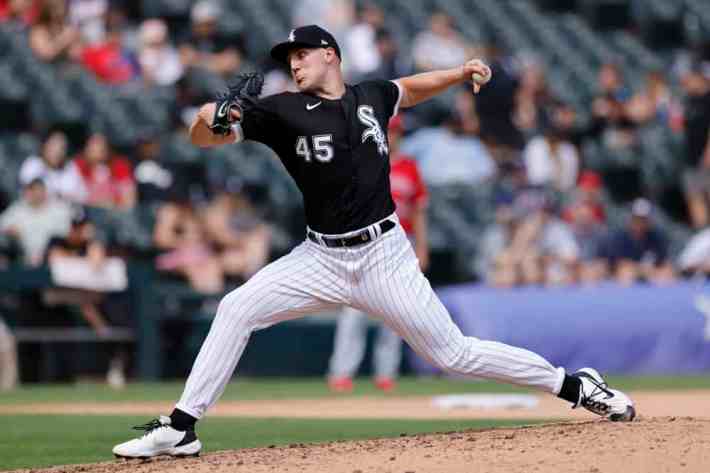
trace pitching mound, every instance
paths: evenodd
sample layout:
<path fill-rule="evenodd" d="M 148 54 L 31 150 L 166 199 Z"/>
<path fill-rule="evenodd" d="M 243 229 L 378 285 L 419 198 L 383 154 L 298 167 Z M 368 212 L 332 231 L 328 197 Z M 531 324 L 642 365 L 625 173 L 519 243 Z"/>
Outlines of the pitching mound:
<path fill-rule="evenodd" d="M 410 472 L 423 473 L 484 472 L 491 473 L 530 472 L 599 473 L 603 472 L 648 473 L 673 471 L 706 472 L 710 463 L 710 419 L 663 417 L 638 420 L 632 423 L 620 424 L 606 421 L 574 422 L 507 429 L 462 432 L 360 441 L 338 442 L 316 445 L 292 445 L 287 447 L 250 449 L 212 453 L 196 459 L 158 459 L 150 461 L 129 461 L 121 460 L 91 465 L 79 465 L 43 470 L 33 469 L 33 473 L 44 471 L 71 473 L 87 472 L 116 473 L 154 473 L 179 471 L 202 472 L 246 472 L 371 473 L 382 472 L 403 473 Z"/>

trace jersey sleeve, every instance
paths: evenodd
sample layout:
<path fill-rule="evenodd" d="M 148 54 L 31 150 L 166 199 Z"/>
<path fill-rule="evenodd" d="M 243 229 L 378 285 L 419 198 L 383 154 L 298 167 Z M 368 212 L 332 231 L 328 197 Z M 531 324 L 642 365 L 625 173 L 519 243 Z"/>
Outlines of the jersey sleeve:
<path fill-rule="evenodd" d="M 394 81 L 386 80 L 374 80 L 369 83 L 377 88 L 381 95 L 387 116 L 389 118 L 397 114 L 402 95 L 401 86 Z"/>
<path fill-rule="evenodd" d="M 245 112 L 244 116 L 241 122 L 241 127 L 244 135 L 244 139 L 252 140 L 271 146 L 274 139 L 278 134 L 277 130 L 279 121 L 275 110 L 277 104 L 275 96 L 271 96 L 261 100 L 252 108 Z"/>

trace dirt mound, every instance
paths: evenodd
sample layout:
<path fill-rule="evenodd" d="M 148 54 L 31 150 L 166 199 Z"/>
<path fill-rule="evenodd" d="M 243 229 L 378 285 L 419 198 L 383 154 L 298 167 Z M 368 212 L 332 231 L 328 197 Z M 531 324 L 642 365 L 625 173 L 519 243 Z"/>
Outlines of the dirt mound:
<path fill-rule="evenodd" d="M 338 442 L 316 445 L 295 445 L 211 453 L 196 459 L 160 459 L 149 461 L 119 461 L 88 465 L 77 465 L 43 470 L 33 469 L 33 473 L 44 471 L 71 473 L 121 473 L 125 472 L 158 473 L 171 471 L 210 472 L 246 472 L 373 473 L 386 472 L 447 473 L 484 471 L 488 473 L 533 472 L 595 473 L 623 471 L 627 473 L 649 473 L 675 471 L 706 473 L 710 464 L 710 421 L 691 418 L 662 417 L 642 419 L 623 424 L 600 420 L 588 422 L 573 422 L 516 428 L 472 431 L 359 441 Z"/>

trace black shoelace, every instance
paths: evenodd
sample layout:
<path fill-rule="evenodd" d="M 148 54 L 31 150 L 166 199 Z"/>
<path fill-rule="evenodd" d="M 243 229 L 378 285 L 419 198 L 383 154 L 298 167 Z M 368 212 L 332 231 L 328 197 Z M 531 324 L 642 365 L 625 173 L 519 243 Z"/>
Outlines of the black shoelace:
<path fill-rule="evenodd" d="M 156 418 L 143 425 L 135 426 L 132 428 L 135 430 L 140 430 L 144 431 L 144 436 L 157 429 L 166 426 L 166 424 L 162 424 L 158 418 Z"/>
<path fill-rule="evenodd" d="M 607 382 L 599 383 L 591 377 L 586 377 L 595 387 L 591 394 L 583 398 L 581 404 L 586 407 L 598 412 L 606 413 L 610 409 L 610 405 L 603 401 L 593 401 L 592 398 L 601 393 L 607 394 L 607 398 L 613 397 L 613 394 L 608 390 L 608 386 Z"/>

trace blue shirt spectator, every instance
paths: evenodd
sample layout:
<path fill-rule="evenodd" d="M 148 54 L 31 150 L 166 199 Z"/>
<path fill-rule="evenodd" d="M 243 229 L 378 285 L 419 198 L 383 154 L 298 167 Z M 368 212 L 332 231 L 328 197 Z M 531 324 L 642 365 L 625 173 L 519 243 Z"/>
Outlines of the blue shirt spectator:
<path fill-rule="evenodd" d="M 457 133 L 448 128 L 422 128 L 402 141 L 402 153 L 415 157 L 418 162 L 422 176 L 428 185 L 439 185 L 459 183 L 474 184 L 491 177 L 495 174 L 495 165 L 490 155 L 476 135 Z M 447 158 L 443 162 L 442 157 Z"/>

